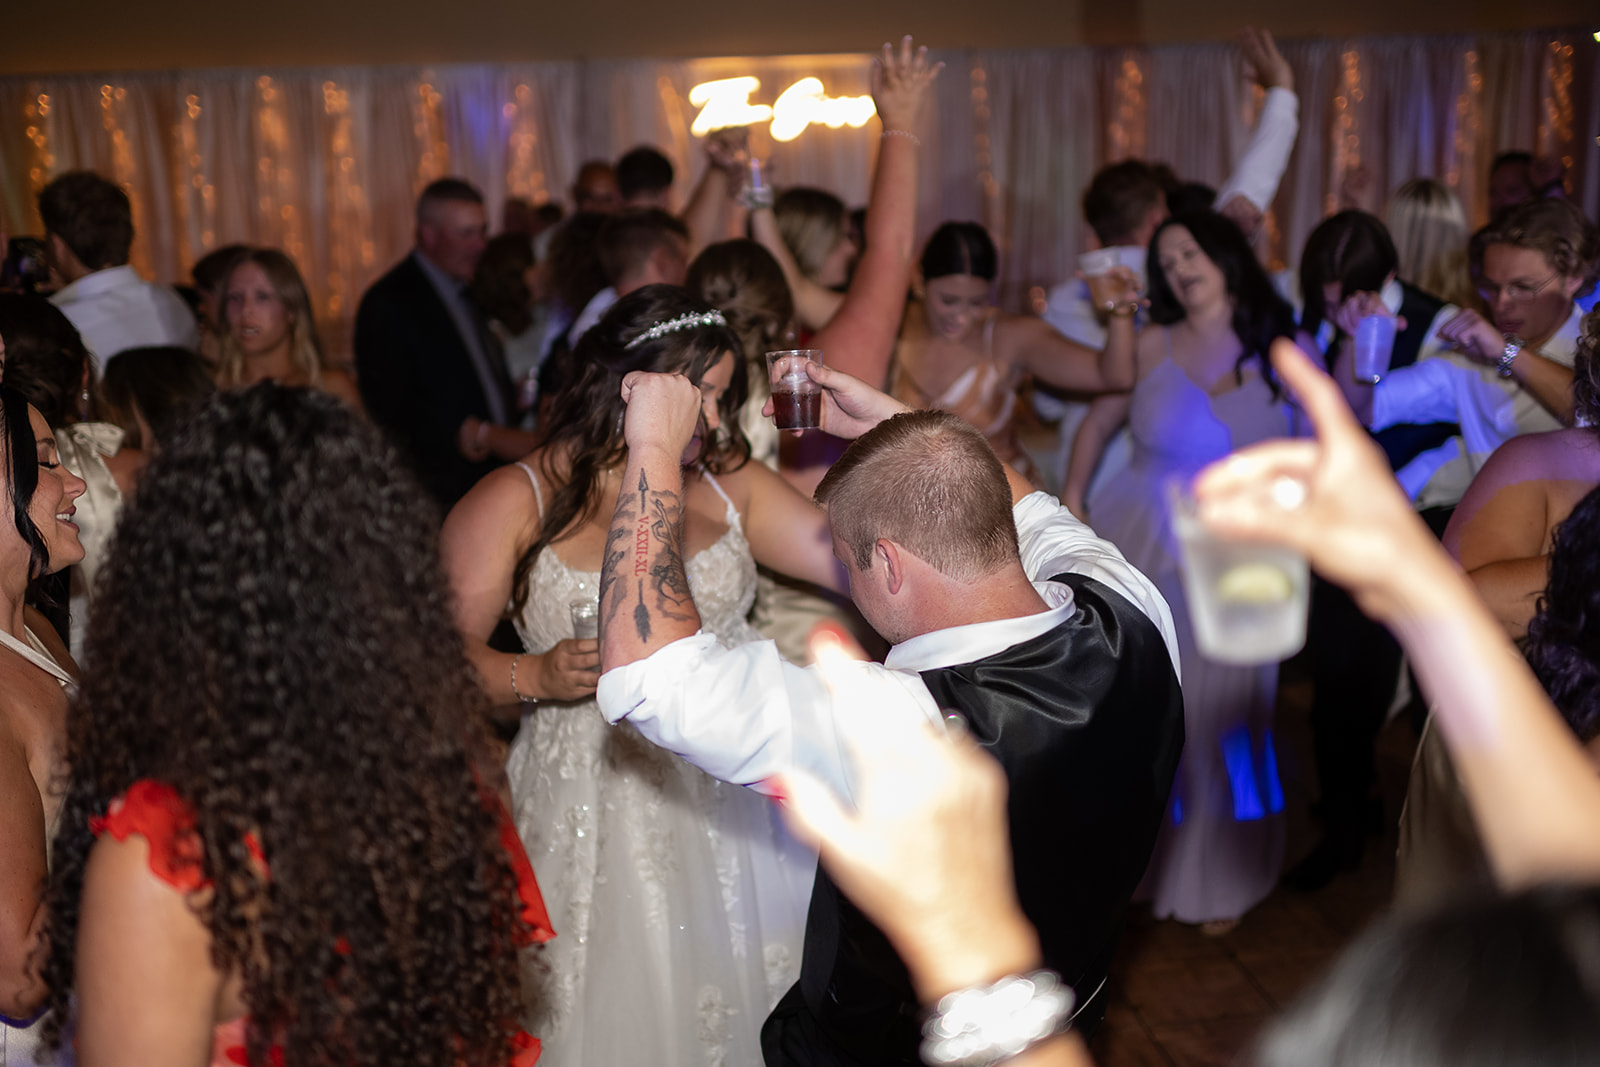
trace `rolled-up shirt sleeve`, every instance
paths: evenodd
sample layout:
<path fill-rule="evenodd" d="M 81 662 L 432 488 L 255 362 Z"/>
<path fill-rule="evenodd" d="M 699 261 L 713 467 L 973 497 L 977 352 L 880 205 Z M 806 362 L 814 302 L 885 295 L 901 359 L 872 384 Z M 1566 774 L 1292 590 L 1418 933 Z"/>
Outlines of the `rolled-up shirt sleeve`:
<path fill-rule="evenodd" d="M 1079 574 L 1102 582 L 1128 599 L 1157 626 L 1167 646 L 1175 672 L 1181 673 L 1176 633 L 1169 605 L 1153 583 L 1126 559 L 1112 543 L 1101 538 L 1050 494 L 1039 490 L 1016 502 L 1013 509 L 1023 567 L 1032 581 L 1044 581 L 1063 573 Z"/>
<path fill-rule="evenodd" d="M 600 679 L 597 697 L 602 714 L 613 724 L 626 718 L 647 740 L 680 756 L 718 779 L 771 792 L 765 782 L 778 772 L 798 769 L 821 779 L 847 798 L 851 795 L 849 761 L 842 733 L 848 730 L 847 715 L 871 714 L 924 723 L 940 723 L 938 708 L 918 675 L 865 662 L 844 664 L 834 671 L 832 690 L 815 668 L 800 668 L 782 658 L 772 641 L 749 642 L 729 649 L 704 631 L 666 645 L 644 659 L 607 671 Z"/>
<path fill-rule="evenodd" d="M 1257 125 L 1232 174 L 1217 192 L 1216 203 L 1220 209 L 1233 195 L 1242 195 L 1263 212 L 1272 204 L 1298 135 L 1298 96 L 1291 90 L 1275 86 L 1267 91 Z"/>

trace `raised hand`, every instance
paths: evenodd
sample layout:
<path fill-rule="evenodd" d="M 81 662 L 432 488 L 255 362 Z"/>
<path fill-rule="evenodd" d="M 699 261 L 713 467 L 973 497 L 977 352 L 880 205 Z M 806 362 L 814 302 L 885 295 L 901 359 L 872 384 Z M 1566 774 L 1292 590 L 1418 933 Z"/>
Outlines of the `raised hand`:
<path fill-rule="evenodd" d="M 1240 45 L 1251 77 L 1261 86 L 1266 89 L 1276 88 L 1293 89 L 1293 70 L 1278 50 L 1270 32 L 1247 26 L 1240 34 Z"/>
<path fill-rule="evenodd" d="M 1282 544 L 1304 553 L 1321 575 L 1347 588 L 1369 615 L 1383 617 L 1375 608 L 1391 594 L 1388 584 L 1438 548 L 1395 480 L 1384 455 L 1355 418 L 1335 383 L 1290 341 L 1278 339 L 1270 351 L 1274 367 L 1310 417 L 1316 431 L 1315 440 L 1271 441 L 1243 450 L 1204 469 L 1193 485 L 1200 519 L 1222 537 Z"/>
<path fill-rule="evenodd" d="M 719 128 L 708 134 L 704 143 L 707 156 L 713 165 L 729 173 L 730 177 L 742 177 L 749 160 L 749 131 L 747 126 Z"/>
<path fill-rule="evenodd" d="M 1396 319 L 1396 331 L 1405 330 L 1406 320 L 1390 311 L 1383 303 L 1380 293 L 1368 291 L 1359 291 L 1350 294 L 1335 308 L 1329 309 L 1329 319 L 1343 332 L 1353 337 L 1357 325 L 1362 318 L 1377 315 Z"/>
<path fill-rule="evenodd" d="M 808 361 L 805 367 L 808 377 L 823 387 L 822 399 L 821 429 L 836 437 L 852 440 L 862 435 L 887 418 L 910 409 L 900 402 L 851 375 Z M 763 415 L 770 417 L 773 413 L 773 401 L 769 398 L 762 410 Z M 804 431 L 793 431 L 798 436 Z"/>
<path fill-rule="evenodd" d="M 1108 305 L 1136 302 L 1141 298 L 1138 276 L 1128 267 L 1119 265 L 1104 274 L 1089 276 L 1082 276 L 1088 287 L 1093 304 L 1099 310 L 1109 310 Z"/>
<path fill-rule="evenodd" d="M 925 91 L 945 65 L 941 62 L 929 65 L 926 47 L 913 49 L 912 37 L 907 35 L 902 38 L 898 52 L 887 41 L 882 47 L 882 54 L 875 58 L 871 74 L 871 93 L 884 129 L 912 133 Z"/>
<path fill-rule="evenodd" d="M 657 448 L 674 457 L 682 456 L 700 425 L 705 399 L 700 390 L 683 375 L 632 371 L 625 376 L 621 384 L 621 396 L 627 406 L 624 424 L 624 436 L 630 450 Z"/>
<path fill-rule="evenodd" d="M 1474 359 L 1485 364 L 1495 365 L 1502 356 L 1505 348 L 1505 339 L 1497 328 L 1476 311 L 1467 308 L 1459 312 L 1440 328 L 1438 335 L 1441 340 Z"/>

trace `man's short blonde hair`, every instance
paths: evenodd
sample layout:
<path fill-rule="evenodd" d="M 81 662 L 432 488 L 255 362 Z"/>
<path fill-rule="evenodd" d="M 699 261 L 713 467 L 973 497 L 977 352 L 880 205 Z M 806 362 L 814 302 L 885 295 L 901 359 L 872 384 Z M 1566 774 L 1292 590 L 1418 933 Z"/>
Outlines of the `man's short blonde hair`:
<path fill-rule="evenodd" d="M 852 553 L 857 569 L 866 569 L 879 538 L 896 542 L 952 580 L 971 581 L 1020 559 L 1009 482 L 990 445 L 978 431 L 954 415 L 935 411 L 916 411 L 893 416 L 854 442 L 818 485 L 815 499 L 828 507 L 831 529 Z"/>

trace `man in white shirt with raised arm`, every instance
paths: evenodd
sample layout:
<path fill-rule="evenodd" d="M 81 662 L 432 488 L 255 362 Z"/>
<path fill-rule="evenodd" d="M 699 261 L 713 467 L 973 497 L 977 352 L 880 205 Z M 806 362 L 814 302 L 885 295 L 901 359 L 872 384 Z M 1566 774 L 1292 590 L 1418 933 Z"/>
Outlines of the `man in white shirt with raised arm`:
<path fill-rule="evenodd" d="M 1001 465 L 979 433 L 944 412 L 913 412 L 851 377 L 813 366 L 807 369 L 825 389 L 823 429 L 856 440 L 819 486 L 838 556 L 861 614 L 893 645 L 885 664 L 857 663 L 831 691 L 817 672 L 786 663 L 769 640 L 726 649 L 701 629 L 683 569 L 681 458 L 700 420 L 702 394 L 682 376 L 632 373 L 624 381 L 628 459 L 602 572 L 600 708 L 613 723 L 625 718 L 645 736 L 723 780 L 760 788 L 775 772 L 798 767 L 851 796 L 850 772 L 839 724 L 862 708 L 912 727 L 958 710 L 974 738 L 1002 763 L 1011 786 L 1010 817 L 1019 901 L 1038 929 L 1045 960 L 1079 991 L 1079 1025 L 1092 1025 L 1104 1010 L 1103 984 L 1125 907 L 1146 866 L 1166 804 L 1184 735 L 1175 638 L 1169 609 L 1151 583 L 1056 501 Z M 813 893 L 800 978 L 762 1028 L 767 1067 L 916 1062 L 917 1006 L 907 973 L 884 938 L 820 872 Z"/>

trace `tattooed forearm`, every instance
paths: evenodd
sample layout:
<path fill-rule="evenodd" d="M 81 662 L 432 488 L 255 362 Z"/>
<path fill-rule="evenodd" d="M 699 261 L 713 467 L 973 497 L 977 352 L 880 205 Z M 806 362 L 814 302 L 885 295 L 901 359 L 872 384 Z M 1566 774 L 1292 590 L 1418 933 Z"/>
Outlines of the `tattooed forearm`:
<path fill-rule="evenodd" d="M 626 590 L 620 586 L 627 552 L 627 544 L 632 537 L 633 521 L 638 512 L 637 499 L 631 494 L 620 494 L 614 515 L 612 527 L 608 532 L 603 558 L 599 596 L 602 627 L 614 621 L 625 597 Z"/>
<path fill-rule="evenodd" d="M 675 467 L 649 466 L 661 487 L 653 488 L 644 463 L 634 478 L 630 461 L 629 478 L 634 480 L 620 495 L 606 541 L 601 580 L 602 656 L 606 668 L 647 656 L 658 647 L 693 633 L 700 626 L 686 577 L 683 547 L 684 497 Z M 632 615 L 632 627 L 622 621 L 624 614 Z"/>
<path fill-rule="evenodd" d="M 659 545 L 658 554 L 650 569 L 656 595 L 657 608 L 665 615 L 682 620 L 692 617 L 683 610 L 693 602 L 687 580 L 682 548 L 682 507 L 678 493 L 660 493 L 650 502 L 654 517 L 649 530 Z"/>

